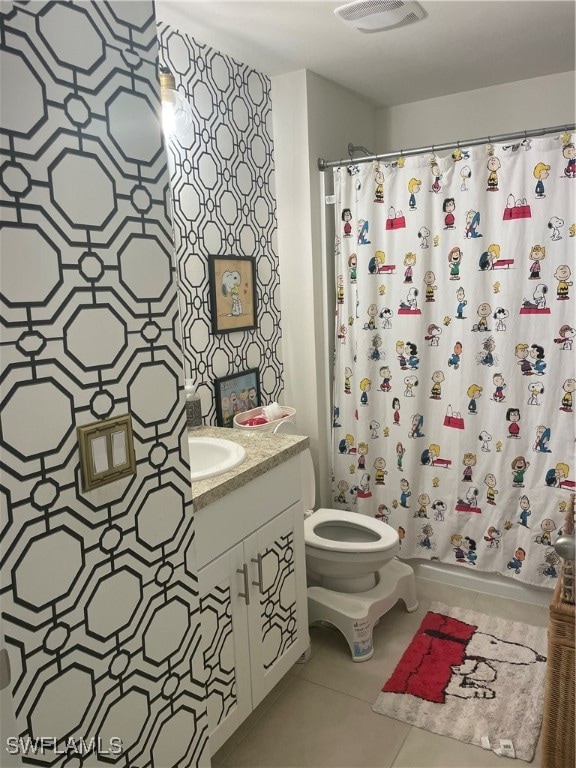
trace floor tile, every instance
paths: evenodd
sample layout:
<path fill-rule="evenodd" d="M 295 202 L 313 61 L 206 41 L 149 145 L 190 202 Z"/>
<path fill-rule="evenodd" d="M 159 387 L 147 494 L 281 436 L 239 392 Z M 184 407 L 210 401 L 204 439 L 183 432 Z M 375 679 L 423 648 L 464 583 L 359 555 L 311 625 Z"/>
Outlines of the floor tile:
<path fill-rule="evenodd" d="M 373 704 L 382 686 L 391 673 L 420 623 L 422 617 L 407 614 L 403 608 L 394 607 L 384 619 L 374 630 L 374 655 L 370 660 L 362 662 L 354 662 L 344 636 L 337 629 L 323 629 L 328 637 L 319 652 L 302 667 L 299 678 L 307 680 Z"/>
<path fill-rule="evenodd" d="M 299 676 L 308 662 L 302 664 L 296 663 L 287 674 L 247 718 L 235 732 L 212 758 L 212 768 L 218 768 L 235 747 L 257 723 L 264 713 L 278 697 L 289 683 L 292 676 Z M 321 627 L 309 627 L 311 660 L 323 646 L 326 641 L 325 630 Z"/>
<path fill-rule="evenodd" d="M 316 653 L 301 669 L 299 677 L 374 704 L 380 690 L 394 669 L 433 601 L 470 608 L 474 603 L 477 593 L 437 583 L 417 581 L 417 590 L 419 605 L 417 611 L 408 614 L 402 601 L 382 617 L 373 634 L 374 655 L 369 661 L 353 662 L 348 645 L 342 634 L 334 628 L 318 628 L 317 633 L 324 633 L 324 641 Z"/>
<path fill-rule="evenodd" d="M 352 768 L 357 766 L 407 768 L 512 768 L 518 764 L 475 746 L 419 729 L 372 712 L 371 708 L 384 682 L 389 676 L 433 601 L 545 626 L 548 620 L 548 608 L 495 597 L 428 580 L 417 579 L 418 610 L 409 615 L 401 602 L 385 615 L 374 630 L 374 657 L 367 662 L 353 663 L 345 638 L 333 627 L 311 627 L 311 657 L 307 663 L 294 665 L 290 672 L 213 758 L 215 768 L 274 767 L 290 768 L 334 766 Z M 532 765 L 539 765 L 540 744 Z"/>
<path fill-rule="evenodd" d="M 373 713 L 369 704 L 299 678 L 292 677 L 289 685 L 273 705 L 221 765 L 239 768 L 246 766 L 268 768 L 298 768 L 306 766 L 313 768 L 335 767 L 358 768 L 390 768 L 411 726 Z"/>
<path fill-rule="evenodd" d="M 324 627 L 320 626 L 309 626 L 310 644 L 310 655 L 307 662 L 299 663 L 294 664 L 289 673 L 289 674 L 299 676 L 306 665 L 318 652 L 324 645 L 327 640 L 327 634 Z"/>
<path fill-rule="evenodd" d="M 523 761 L 514 760 L 497 755 L 493 752 L 474 745 L 468 744 L 418 728 L 413 726 L 393 764 L 393 768 L 516 768 L 526 765 L 535 766 L 539 764 L 535 762 L 528 764 Z"/>
<path fill-rule="evenodd" d="M 292 674 L 286 674 L 278 683 L 249 716 L 244 721 L 212 758 L 211 761 L 213 768 L 218 768 L 223 765 L 226 758 L 234 749 L 237 745 L 257 724 L 264 714 L 274 703 L 288 686 L 293 678 Z"/>

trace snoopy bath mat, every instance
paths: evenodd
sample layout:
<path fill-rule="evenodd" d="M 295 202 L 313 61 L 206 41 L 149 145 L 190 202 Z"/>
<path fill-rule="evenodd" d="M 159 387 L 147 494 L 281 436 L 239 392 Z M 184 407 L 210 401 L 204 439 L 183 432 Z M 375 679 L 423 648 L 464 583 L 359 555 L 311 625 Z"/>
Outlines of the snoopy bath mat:
<path fill-rule="evenodd" d="M 492 749 L 498 748 L 500 739 L 512 740 L 516 757 L 528 761 L 532 760 L 541 728 L 546 670 L 547 629 L 480 614 L 470 610 L 448 607 L 438 603 L 433 603 L 390 678 L 385 684 L 373 708 L 375 712 L 400 720 L 415 726 L 465 742 L 482 746 L 482 737 L 488 737 Z"/>

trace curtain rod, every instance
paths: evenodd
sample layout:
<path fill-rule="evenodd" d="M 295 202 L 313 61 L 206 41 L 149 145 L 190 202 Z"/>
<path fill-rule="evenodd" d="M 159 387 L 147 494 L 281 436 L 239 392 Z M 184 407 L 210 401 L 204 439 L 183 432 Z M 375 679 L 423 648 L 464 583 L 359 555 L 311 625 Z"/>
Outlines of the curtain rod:
<path fill-rule="evenodd" d="M 424 147 L 414 148 L 381 154 L 362 157 L 355 159 L 328 161 L 322 158 L 318 158 L 318 169 L 324 172 L 327 168 L 340 166 L 355 165 L 368 162 L 372 162 L 401 156 L 405 157 L 414 155 L 447 150 L 484 144 L 498 143 L 534 137 L 557 132 L 574 132 L 576 126 L 572 124 L 565 124 L 559 126 L 491 136 Z"/>

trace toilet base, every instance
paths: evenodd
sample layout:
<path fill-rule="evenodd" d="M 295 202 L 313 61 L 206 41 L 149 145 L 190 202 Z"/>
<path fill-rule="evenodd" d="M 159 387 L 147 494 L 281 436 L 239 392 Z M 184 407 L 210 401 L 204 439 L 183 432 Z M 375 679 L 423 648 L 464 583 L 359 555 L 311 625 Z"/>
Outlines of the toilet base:
<path fill-rule="evenodd" d="M 318 586 L 308 587 L 308 617 L 309 625 L 322 622 L 331 624 L 343 634 L 349 645 L 353 661 L 360 662 L 369 660 L 373 655 L 373 628 L 380 618 L 395 605 L 398 600 L 402 598 L 408 612 L 414 612 L 418 606 L 413 568 L 394 558 L 378 571 L 379 582 L 370 590 L 356 594 L 337 592 Z"/>

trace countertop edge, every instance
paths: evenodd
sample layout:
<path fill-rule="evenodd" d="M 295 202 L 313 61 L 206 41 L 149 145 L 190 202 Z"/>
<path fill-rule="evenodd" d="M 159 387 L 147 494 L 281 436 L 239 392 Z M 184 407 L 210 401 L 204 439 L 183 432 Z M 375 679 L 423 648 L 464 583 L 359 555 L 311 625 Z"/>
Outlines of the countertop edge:
<path fill-rule="evenodd" d="M 192 499 L 195 512 L 200 510 L 221 499 L 272 469 L 293 458 L 309 448 L 310 442 L 309 437 L 290 435 L 274 435 L 266 434 L 258 452 L 271 452 L 266 457 L 254 460 L 250 453 L 250 442 L 255 439 L 253 432 L 249 436 L 236 430 L 213 428 L 200 428 L 189 435 L 226 437 L 245 446 L 247 452 L 247 456 L 244 462 L 237 468 L 216 477 L 192 483 Z"/>

